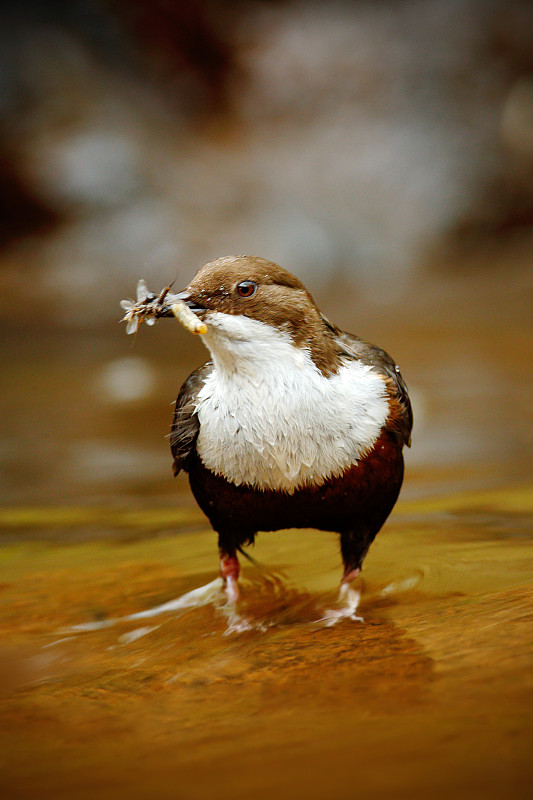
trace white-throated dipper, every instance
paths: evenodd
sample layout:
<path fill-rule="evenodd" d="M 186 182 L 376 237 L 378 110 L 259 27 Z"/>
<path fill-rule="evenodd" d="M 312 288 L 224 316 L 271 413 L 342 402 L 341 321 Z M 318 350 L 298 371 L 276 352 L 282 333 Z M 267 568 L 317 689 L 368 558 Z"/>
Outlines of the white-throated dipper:
<path fill-rule="evenodd" d="M 229 599 L 237 598 L 238 552 L 244 544 L 252 543 L 257 532 L 293 528 L 315 528 L 339 533 L 344 570 L 340 589 L 346 591 L 358 574 L 369 547 L 394 506 L 403 480 L 403 446 L 411 444 L 412 412 L 406 387 L 395 361 L 383 350 L 337 328 L 322 315 L 309 292 L 297 278 L 277 265 L 257 256 L 224 257 L 204 265 L 183 293 L 162 298 L 153 316 L 169 316 L 168 302 L 172 296 L 184 302 L 204 324 L 199 331 L 212 359 L 193 372 L 184 383 L 177 399 L 171 434 L 174 474 L 186 470 L 196 500 L 218 534 L 221 573 Z"/>

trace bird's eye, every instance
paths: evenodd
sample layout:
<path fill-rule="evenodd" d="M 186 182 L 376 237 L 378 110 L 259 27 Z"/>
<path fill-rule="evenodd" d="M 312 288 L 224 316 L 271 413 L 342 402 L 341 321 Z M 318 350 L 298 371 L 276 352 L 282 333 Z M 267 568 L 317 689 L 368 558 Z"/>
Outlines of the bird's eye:
<path fill-rule="evenodd" d="M 249 280 L 245 280 L 238 284 L 237 289 L 238 295 L 244 298 L 248 298 L 254 295 L 257 289 L 257 286 L 255 282 Z"/>

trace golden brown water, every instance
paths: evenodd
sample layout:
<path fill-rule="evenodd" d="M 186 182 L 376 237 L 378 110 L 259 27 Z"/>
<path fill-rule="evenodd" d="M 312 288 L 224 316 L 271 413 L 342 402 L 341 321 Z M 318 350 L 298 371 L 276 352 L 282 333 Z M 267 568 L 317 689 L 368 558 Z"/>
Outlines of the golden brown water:
<path fill-rule="evenodd" d="M 404 503 L 367 558 L 362 609 L 365 623 L 345 622 L 329 629 L 315 622 L 332 599 L 340 567 L 334 535 L 311 532 L 281 532 L 260 537 L 254 554 L 273 571 L 263 575 L 251 566 L 244 568 L 243 613 L 258 627 L 245 633 L 228 635 L 223 609 L 208 605 L 83 633 L 70 631 L 72 625 L 123 616 L 150 608 L 206 583 L 216 575 L 214 535 L 203 530 L 155 539 L 75 544 L 12 544 L 2 549 L 2 631 L 5 635 L 2 724 L 3 780 L 7 797 L 131 796 L 136 797 L 268 797 L 273 792 L 289 797 L 350 797 L 362 792 L 375 798 L 393 792 L 402 796 L 527 797 L 530 772 L 529 710 L 531 638 L 531 556 L 526 539 L 487 532 L 502 513 L 521 524 L 533 508 L 533 493 L 523 490 L 451 498 L 445 502 Z"/>
<path fill-rule="evenodd" d="M 514 306 L 498 283 L 491 290 L 501 303 L 503 319 L 493 328 L 465 293 L 462 326 L 453 307 L 432 319 L 435 307 L 398 331 L 394 319 L 364 332 L 399 355 L 406 376 L 419 395 L 418 438 L 431 455 L 408 463 L 406 484 L 396 510 L 371 549 L 365 565 L 360 622 L 345 621 L 329 629 L 318 621 L 334 600 L 341 569 L 336 536 L 309 530 L 260 534 L 253 554 L 266 569 L 244 563 L 242 613 L 252 629 L 228 634 L 228 616 L 220 599 L 147 618 L 119 619 L 170 601 L 212 581 L 217 573 L 215 537 L 192 502 L 184 481 L 172 482 L 164 435 L 170 414 L 167 404 L 188 367 L 202 359 L 200 348 L 187 353 L 179 370 L 169 371 L 168 327 L 138 340 L 135 353 L 155 352 L 159 384 L 151 400 L 124 408 L 101 403 L 93 385 L 101 365 L 131 349 L 122 333 L 84 334 L 46 329 L 27 346 L 15 330 L 4 340 L 6 442 L 13 448 L 0 508 L 0 633 L 1 637 L 0 796 L 7 798 L 272 798 L 432 797 L 517 798 L 531 797 L 532 485 L 529 441 L 531 382 L 523 370 L 532 336 L 523 322 L 509 323 L 523 299 L 518 285 Z M 93 622 L 94 631 L 75 628 Z"/>

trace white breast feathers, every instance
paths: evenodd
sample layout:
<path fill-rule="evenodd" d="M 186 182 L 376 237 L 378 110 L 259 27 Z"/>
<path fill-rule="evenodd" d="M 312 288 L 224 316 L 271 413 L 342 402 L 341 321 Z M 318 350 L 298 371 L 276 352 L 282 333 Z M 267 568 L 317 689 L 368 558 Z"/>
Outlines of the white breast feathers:
<path fill-rule="evenodd" d="M 213 356 L 214 368 L 198 395 L 197 410 L 200 426 L 197 448 L 200 458 L 206 467 L 237 485 L 246 484 L 262 489 L 282 490 L 291 493 L 305 485 L 319 485 L 332 476 L 340 474 L 372 449 L 388 416 L 388 403 L 383 378 L 370 367 L 348 358 L 333 377 L 324 377 L 314 364 L 308 352 L 294 346 L 289 335 L 259 321 L 214 312 L 208 319 L 208 332 L 203 338 Z"/>

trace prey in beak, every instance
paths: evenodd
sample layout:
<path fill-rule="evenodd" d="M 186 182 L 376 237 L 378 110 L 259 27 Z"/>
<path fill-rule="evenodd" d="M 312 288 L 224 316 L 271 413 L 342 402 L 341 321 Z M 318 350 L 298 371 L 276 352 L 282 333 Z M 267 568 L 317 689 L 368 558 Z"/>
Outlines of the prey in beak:
<path fill-rule="evenodd" d="M 121 306 L 126 312 L 121 321 L 127 321 L 126 334 L 136 333 L 140 324 L 145 321 L 147 325 L 154 325 L 158 318 L 174 316 L 184 327 L 192 333 L 202 335 L 207 332 L 207 325 L 197 316 L 206 310 L 191 298 L 188 290 L 175 294 L 170 292 L 172 284 L 162 290 L 159 295 L 149 291 L 145 281 L 142 279 L 138 281 L 136 293 L 137 297 L 136 301 L 126 300 L 121 301 Z"/>
<path fill-rule="evenodd" d="M 202 335 L 207 333 L 207 325 L 197 316 L 197 312 L 205 310 L 195 306 L 194 301 L 179 297 L 171 306 L 172 313 L 183 326 L 192 333 Z"/>

